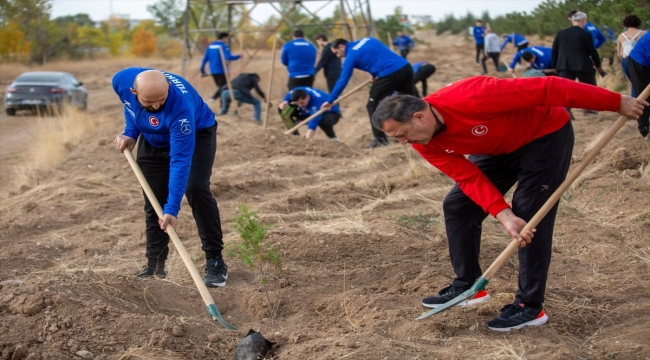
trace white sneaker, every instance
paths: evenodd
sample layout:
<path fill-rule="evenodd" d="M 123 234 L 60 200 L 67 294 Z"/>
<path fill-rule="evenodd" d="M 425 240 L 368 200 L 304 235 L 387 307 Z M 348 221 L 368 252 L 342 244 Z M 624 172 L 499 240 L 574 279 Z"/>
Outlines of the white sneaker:
<path fill-rule="evenodd" d="M 212 103 L 216 100 L 214 98 L 210 98 L 206 101 L 209 103 Z"/>

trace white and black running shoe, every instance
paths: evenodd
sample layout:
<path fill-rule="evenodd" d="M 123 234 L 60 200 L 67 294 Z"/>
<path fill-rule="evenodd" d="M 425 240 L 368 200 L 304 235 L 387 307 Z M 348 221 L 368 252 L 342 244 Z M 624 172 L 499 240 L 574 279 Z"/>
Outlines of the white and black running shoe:
<path fill-rule="evenodd" d="M 433 308 L 443 305 L 449 301 L 455 298 L 461 294 L 468 289 L 455 288 L 452 284 L 440 290 L 438 294 L 431 297 L 428 297 L 422 300 L 422 305 L 426 307 Z M 455 305 L 457 306 L 467 306 L 476 304 L 488 301 L 490 299 L 490 295 L 488 294 L 487 290 L 481 290 L 475 295 L 470 299 L 463 300 L 463 301 Z"/>

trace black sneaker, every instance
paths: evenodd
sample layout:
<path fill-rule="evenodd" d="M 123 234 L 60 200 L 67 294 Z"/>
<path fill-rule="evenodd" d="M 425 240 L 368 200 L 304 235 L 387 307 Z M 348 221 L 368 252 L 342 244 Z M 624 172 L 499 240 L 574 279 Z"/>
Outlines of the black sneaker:
<path fill-rule="evenodd" d="M 206 274 L 203 280 L 206 286 L 211 287 L 223 287 L 226 285 L 226 281 L 228 277 L 227 270 L 227 266 L 223 260 L 224 259 L 208 259 L 206 266 Z"/>
<path fill-rule="evenodd" d="M 511 329 L 519 329 L 526 326 L 539 326 L 548 322 L 548 316 L 546 315 L 542 305 L 538 307 L 533 307 L 526 305 L 523 303 L 517 303 L 513 304 L 509 304 L 503 307 L 500 315 L 485 324 L 488 329 L 496 331 L 507 332 Z"/>
<path fill-rule="evenodd" d="M 164 267 L 162 268 L 158 268 L 154 269 L 144 265 L 142 269 L 133 275 L 137 276 L 135 277 L 151 277 L 155 275 L 156 276 L 164 279 L 166 276 L 166 272 L 164 271 Z"/>
<path fill-rule="evenodd" d="M 381 138 L 376 138 L 365 148 L 376 148 L 390 145 L 387 139 Z"/>
<path fill-rule="evenodd" d="M 451 285 L 450 286 L 443 288 L 437 295 L 423 299 L 422 304 L 423 306 L 431 308 L 435 308 L 446 303 L 451 300 L 455 298 L 461 294 L 468 289 L 463 289 L 455 287 Z M 475 296 L 470 299 L 467 299 L 455 305 L 458 306 L 465 306 L 472 305 L 488 301 L 491 298 L 487 290 L 480 290 Z"/>
<path fill-rule="evenodd" d="M 590 110 L 583 110 L 583 115 L 597 115 L 598 113 L 598 111 Z"/>

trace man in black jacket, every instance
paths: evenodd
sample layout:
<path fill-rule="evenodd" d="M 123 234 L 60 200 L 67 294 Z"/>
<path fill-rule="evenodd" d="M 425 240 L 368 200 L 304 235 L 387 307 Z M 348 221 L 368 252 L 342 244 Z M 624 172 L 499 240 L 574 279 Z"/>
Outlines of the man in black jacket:
<path fill-rule="evenodd" d="M 256 73 L 243 73 L 231 80 L 231 85 L 234 95 L 234 99 L 240 102 L 254 105 L 254 120 L 259 123 L 261 119 L 261 102 L 251 94 L 251 90 L 254 88 L 261 98 L 265 101 L 265 95 L 259 86 L 260 76 Z M 221 87 L 222 108 L 221 106 L 220 116 L 227 113 L 232 98 L 229 92 L 227 85 Z"/>
<path fill-rule="evenodd" d="M 321 57 L 316 67 L 316 74 L 322 67 L 326 79 L 329 92 L 331 93 L 339 77 L 341 70 L 341 59 L 335 55 L 331 49 L 331 45 L 328 41 L 326 34 L 320 34 L 316 36 L 315 40 L 321 48 Z"/>
<path fill-rule="evenodd" d="M 558 76 L 572 80 L 578 79 L 581 82 L 597 86 L 595 76 L 594 66 L 603 77 L 604 72 L 601 66 L 601 61 L 597 52 L 593 44 L 593 39 L 590 33 L 584 29 L 587 22 L 587 17 L 585 13 L 581 12 L 577 12 L 572 17 L 572 27 L 559 31 L 554 40 L 552 50 L 552 66 L 556 71 Z M 590 110 L 585 110 L 585 114 L 593 114 L 597 112 Z M 573 120 L 573 115 L 570 108 L 567 109 Z"/>

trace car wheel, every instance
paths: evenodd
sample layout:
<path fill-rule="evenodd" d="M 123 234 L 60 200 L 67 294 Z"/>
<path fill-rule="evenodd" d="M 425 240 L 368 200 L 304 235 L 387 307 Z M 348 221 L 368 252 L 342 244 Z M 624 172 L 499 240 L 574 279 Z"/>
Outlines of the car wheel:
<path fill-rule="evenodd" d="M 16 109 L 14 108 L 6 108 L 6 114 L 10 116 L 14 116 L 16 113 Z"/>
<path fill-rule="evenodd" d="M 82 112 L 83 111 L 87 110 L 87 94 L 84 98 L 81 108 Z"/>

